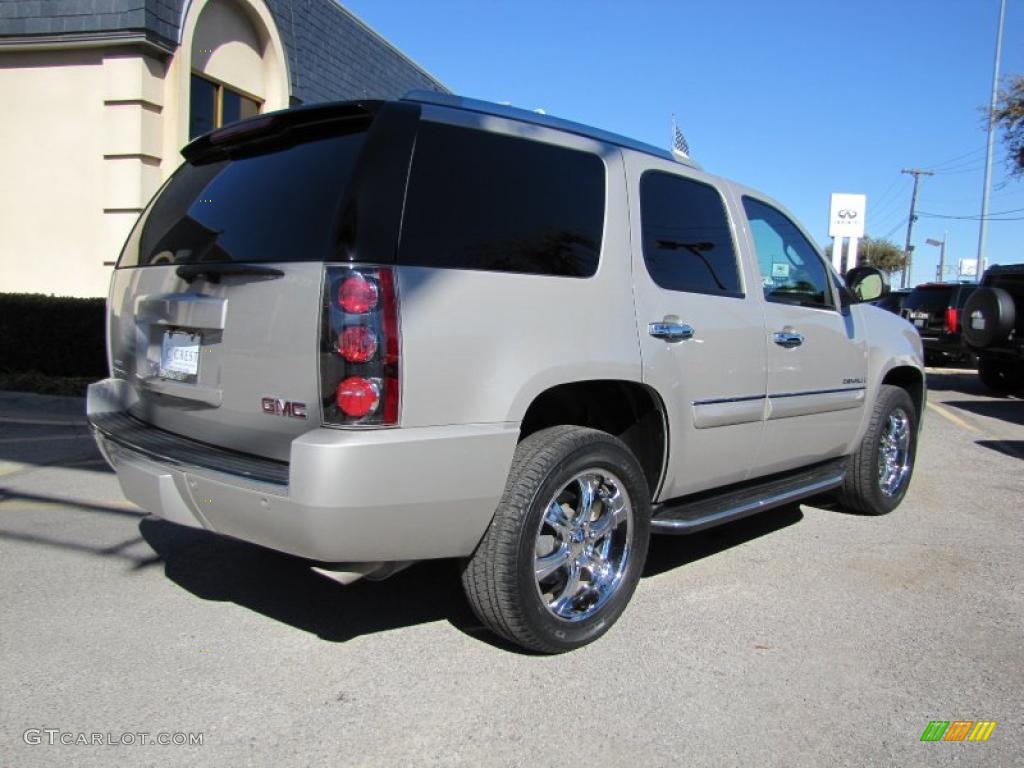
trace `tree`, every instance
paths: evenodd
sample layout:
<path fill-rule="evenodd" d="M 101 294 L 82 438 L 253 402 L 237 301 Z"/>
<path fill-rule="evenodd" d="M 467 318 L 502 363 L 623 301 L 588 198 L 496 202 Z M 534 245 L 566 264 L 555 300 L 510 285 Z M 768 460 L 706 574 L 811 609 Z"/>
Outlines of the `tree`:
<path fill-rule="evenodd" d="M 992 116 L 993 122 L 1001 128 L 1006 146 L 1010 154 L 1011 173 L 1020 176 L 1024 175 L 1024 74 L 1008 78 L 1008 86 L 1000 91 L 998 102 Z"/>
<path fill-rule="evenodd" d="M 858 265 L 848 265 L 849 268 L 860 265 L 869 265 L 882 269 L 891 274 L 903 270 L 905 266 L 905 254 L 902 248 L 896 244 L 886 239 L 877 239 L 866 236 L 858 242 Z M 827 259 L 831 260 L 832 244 L 828 244 L 825 250 Z M 844 254 L 848 248 L 848 244 L 844 249 Z"/>

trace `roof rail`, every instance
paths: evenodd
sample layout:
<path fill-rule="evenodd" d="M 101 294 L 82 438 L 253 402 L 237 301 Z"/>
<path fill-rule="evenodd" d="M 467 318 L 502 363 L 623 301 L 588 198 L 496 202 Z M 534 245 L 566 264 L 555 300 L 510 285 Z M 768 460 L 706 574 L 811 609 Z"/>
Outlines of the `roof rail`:
<path fill-rule="evenodd" d="M 451 107 L 516 120 L 571 133 L 644 153 L 698 169 L 702 167 L 692 160 L 679 158 L 667 150 L 617 134 L 560 118 L 523 109 L 491 102 L 425 90 L 412 90 L 403 95 L 402 100 Z"/>

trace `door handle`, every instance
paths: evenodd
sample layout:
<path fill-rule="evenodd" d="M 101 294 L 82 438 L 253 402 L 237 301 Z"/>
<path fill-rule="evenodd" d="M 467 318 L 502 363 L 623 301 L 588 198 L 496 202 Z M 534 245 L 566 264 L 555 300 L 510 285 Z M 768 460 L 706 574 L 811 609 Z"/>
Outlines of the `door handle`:
<path fill-rule="evenodd" d="M 774 332 L 773 339 L 776 344 L 785 348 L 794 348 L 803 344 L 804 340 L 804 336 L 800 333 L 788 331 Z"/>
<path fill-rule="evenodd" d="M 662 322 L 651 322 L 648 327 L 649 333 L 652 337 L 659 338 L 671 342 L 683 341 L 692 338 L 695 334 L 695 329 L 687 324 L 676 322 L 660 321 Z"/>

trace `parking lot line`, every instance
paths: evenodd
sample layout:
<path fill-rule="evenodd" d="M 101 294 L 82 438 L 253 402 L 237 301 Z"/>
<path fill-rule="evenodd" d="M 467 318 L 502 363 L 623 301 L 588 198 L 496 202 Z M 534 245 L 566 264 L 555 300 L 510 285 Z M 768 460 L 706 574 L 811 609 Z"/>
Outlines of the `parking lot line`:
<path fill-rule="evenodd" d="M 929 400 L 927 407 L 932 409 L 938 414 L 953 423 L 969 431 L 979 434 L 985 434 L 982 430 L 968 423 L 951 412 Z"/>

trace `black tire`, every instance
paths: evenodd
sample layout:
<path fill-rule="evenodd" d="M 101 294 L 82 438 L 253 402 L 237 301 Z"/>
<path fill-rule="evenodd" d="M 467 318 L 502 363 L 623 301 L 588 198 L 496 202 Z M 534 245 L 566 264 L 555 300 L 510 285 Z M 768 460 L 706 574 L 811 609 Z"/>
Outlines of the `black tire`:
<path fill-rule="evenodd" d="M 850 458 L 844 483 L 838 495 L 840 504 L 849 511 L 871 515 L 888 514 L 900 504 L 909 486 L 916 457 L 919 415 L 908 392 L 902 388 L 890 385 L 882 385 L 875 403 L 867 430 L 858 449 Z M 882 439 L 888 428 L 890 417 L 901 411 L 909 421 L 908 467 L 905 477 L 894 493 L 884 493 L 880 483 L 879 461 L 882 448 Z"/>
<path fill-rule="evenodd" d="M 596 640 L 616 622 L 636 588 L 645 562 L 650 534 L 650 494 L 642 469 L 631 451 L 617 438 L 601 431 L 573 426 L 557 426 L 540 431 L 524 439 L 516 449 L 505 491 L 488 529 L 473 555 L 465 563 L 462 575 L 464 589 L 475 614 L 493 632 L 511 642 L 532 651 L 555 653 L 570 651 Z M 538 536 L 549 504 L 576 476 L 593 468 L 613 473 L 627 491 L 633 515 L 627 531 L 621 534 L 630 547 L 622 565 L 621 578 L 593 614 L 571 621 L 557 617 L 543 600 L 534 571 Z"/>
<path fill-rule="evenodd" d="M 981 286 L 967 298 L 962 311 L 962 335 L 972 347 L 983 349 L 1000 343 L 1005 340 L 1014 329 L 1016 320 L 1016 311 L 1013 296 L 1004 289 L 990 286 Z"/>
<path fill-rule="evenodd" d="M 983 385 L 995 393 L 1001 395 L 1009 395 L 1024 389 L 1024 364 L 1012 358 L 987 354 L 979 355 L 978 368 L 979 378 Z"/>

